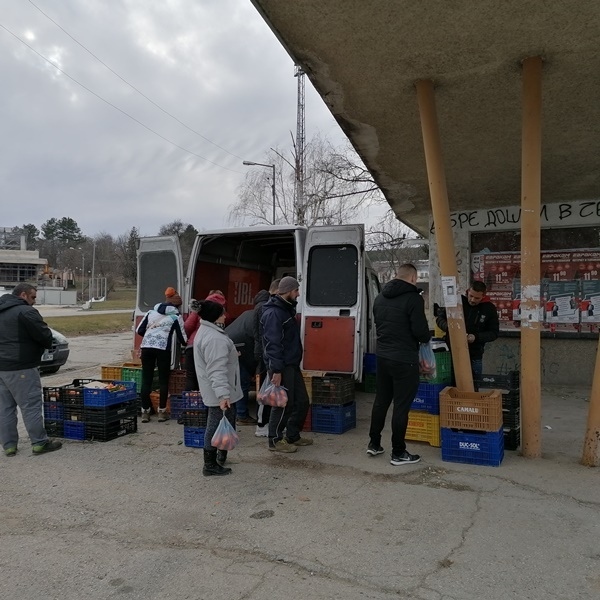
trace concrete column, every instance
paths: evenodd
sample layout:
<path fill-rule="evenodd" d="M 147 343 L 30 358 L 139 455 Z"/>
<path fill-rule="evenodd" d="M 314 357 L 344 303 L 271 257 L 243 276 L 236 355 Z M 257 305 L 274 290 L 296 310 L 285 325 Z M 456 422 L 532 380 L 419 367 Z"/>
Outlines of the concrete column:
<path fill-rule="evenodd" d="M 525 59 L 522 65 L 522 109 L 522 163 L 521 276 L 522 295 L 521 308 L 522 312 L 521 327 L 521 390 L 522 446 L 524 456 L 530 458 L 539 458 L 541 454 L 541 373 L 540 350 L 540 279 L 541 275 L 540 262 L 541 158 L 542 58 L 538 56 Z"/>
<path fill-rule="evenodd" d="M 458 389 L 470 392 L 474 391 L 461 297 L 458 288 L 458 277 L 446 182 L 435 102 L 433 81 L 429 80 L 418 80 L 416 85 L 426 162 L 434 223 L 438 249 L 443 292 L 446 309 L 454 370 Z"/>
<path fill-rule="evenodd" d="M 587 424 L 586 434 L 584 444 L 582 458 L 582 464 L 586 466 L 600 466 L 600 343 L 597 349 L 596 360 L 591 395 Z"/>

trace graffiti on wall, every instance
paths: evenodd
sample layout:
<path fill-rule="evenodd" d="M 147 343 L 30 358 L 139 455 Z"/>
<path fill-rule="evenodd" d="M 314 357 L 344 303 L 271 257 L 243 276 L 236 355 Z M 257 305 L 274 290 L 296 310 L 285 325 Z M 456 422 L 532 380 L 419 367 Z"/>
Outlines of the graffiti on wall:
<path fill-rule="evenodd" d="M 480 231 L 491 230 L 509 230 L 519 228 L 521 219 L 521 209 L 517 207 L 504 207 L 495 209 L 485 209 L 452 213 L 450 217 L 452 228 L 456 230 Z M 541 226 L 576 226 L 590 224 L 597 224 L 600 217 L 600 201 L 577 201 L 573 202 L 543 205 L 540 212 Z M 433 222 L 429 232 L 434 234 L 435 228 Z"/>

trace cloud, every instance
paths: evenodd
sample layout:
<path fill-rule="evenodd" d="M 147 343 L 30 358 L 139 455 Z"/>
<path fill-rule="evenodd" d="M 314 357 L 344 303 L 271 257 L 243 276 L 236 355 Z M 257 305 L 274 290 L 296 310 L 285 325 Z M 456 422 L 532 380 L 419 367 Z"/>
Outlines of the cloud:
<path fill-rule="evenodd" d="M 4 0 L 0 23 L 61 69 L 62 73 L 6 31 L 0 28 L 0 73 L 3 83 L 0 158 L 0 195 L 3 209 L 0 227 L 33 222 L 38 226 L 51 217 L 72 216 L 87 236 L 104 230 L 118 236 L 136 225 L 144 235 L 155 235 L 161 225 L 178 218 L 200 229 L 223 227 L 246 171 L 240 159 L 260 161 L 271 146 L 287 146 L 296 121 L 296 86 L 292 61 L 250 3 L 230 0 L 212 2 L 125 0 L 58 3 L 47 0 Z M 342 140 L 337 125 L 307 80 L 307 131 L 321 130 Z M 37 9 L 34 4 L 122 77 L 166 111 L 237 157 L 216 147 L 160 110 L 112 73 Z M 184 151 L 176 146 L 188 149 L 205 160 Z"/>

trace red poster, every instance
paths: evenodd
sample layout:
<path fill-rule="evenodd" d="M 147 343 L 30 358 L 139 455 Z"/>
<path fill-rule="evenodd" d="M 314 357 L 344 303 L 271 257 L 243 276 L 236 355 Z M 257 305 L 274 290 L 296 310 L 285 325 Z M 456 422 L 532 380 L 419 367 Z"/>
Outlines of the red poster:
<path fill-rule="evenodd" d="M 576 278 L 575 275 L 576 267 L 572 260 L 573 251 L 545 251 L 541 253 L 541 275 L 542 279 L 546 279 L 552 282 L 561 282 L 570 281 Z"/>
<path fill-rule="evenodd" d="M 600 279 L 600 251 L 589 250 L 571 251 L 571 257 L 573 272 L 573 279 L 581 279 L 585 281 L 591 281 Z"/>
<path fill-rule="evenodd" d="M 493 253 L 484 255 L 483 256 L 485 278 L 484 280 L 489 289 L 500 286 L 511 286 L 514 278 L 518 276 L 520 272 L 520 253 Z"/>
<path fill-rule="evenodd" d="M 490 290 L 486 293 L 490 300 L 496 307 L 498 314 L 499 321 L 513 321 L 513 296 L 512 287 L 504 290 Z"/>

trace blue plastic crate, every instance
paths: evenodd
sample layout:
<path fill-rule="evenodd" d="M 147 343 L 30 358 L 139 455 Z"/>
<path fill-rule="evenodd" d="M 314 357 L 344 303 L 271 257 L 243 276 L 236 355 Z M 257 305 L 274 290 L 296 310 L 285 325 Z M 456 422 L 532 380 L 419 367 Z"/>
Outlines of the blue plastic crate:
<path fill-rule="evenodd" d="M 340 434 L 356 427 L 356 404 L 354 401 L 343 405 L 326 405 L 312 404 L 312 432 Z"/>
<path fill-rule="evenodd" d="M 363 356 L 363 372 L 367 374 L 376 374 L 376 354 L 365 353 Z"/>
<path fill-rule="evenodd" d="M 85 423 L 78 421 L 64 421 L 64 438 L 78 440 L 85 440 Z"/>
<path fill-rule="evenodd" d="M 201 395 L 199 391 L 184 391 L 181 393 L 181 397 L 184 403 L 183 405 L 183 409 L 202 409 L 206 408 L 202 400 Z"/>
<path fill-rule="evenodd" d="M 484 432 L 464 431 L 445 428 L 441 428 L 442 461 L 492 466 L 500 466 L 504 456 L 504 433 L 502 428 L 495 432 Z"/>
<path fill-rule="evenodd" d="M 418 410 L 425 411 L 430 414 L 440 415 L 439 393 L 447 386 L 443 383 L 439 384 L 424 383 L 420 383 L 417 393 L 411 406 L 411 410 Z"/>
<path fill-rule="evenodd" d="M 200 448 L 204 448 L 205 428 L 191 427 L 184 426 L 184 445 L 187 447 Z"/>
<path fill-rule="evenodd" d="M 115 381 L 111 383 L 118 385 L 123 385 L 125 389 L 117 391 L 112 391 L 105 389 L 83 388 L 83 405 L 86 407 L 104 407 L 124 402 L 130 400 L 135 400 L 137 396 L 135 382 L 129 382 Z"/>
<path fill-rule="evenodd" d="M 186 401 L 179 395 L 172 394 L 169 399 L 170 409 L 170 418 L 175 420 L 179 420 L 183 412 L 186 408 Z"/>
<path fill-rule="evenodd" d="M 43 402 L 43 414 L 45 420 L 59 421 L 64 419 L 64 408 L 62 403 L 50 402 Z"/>

